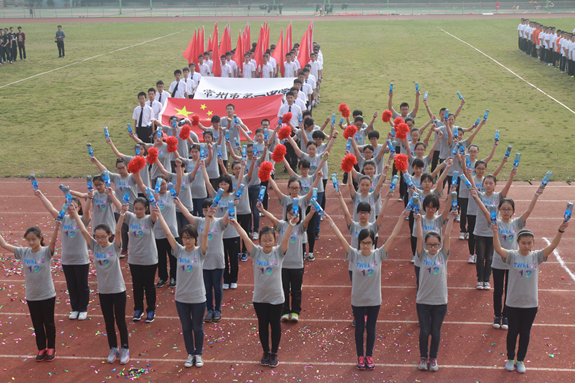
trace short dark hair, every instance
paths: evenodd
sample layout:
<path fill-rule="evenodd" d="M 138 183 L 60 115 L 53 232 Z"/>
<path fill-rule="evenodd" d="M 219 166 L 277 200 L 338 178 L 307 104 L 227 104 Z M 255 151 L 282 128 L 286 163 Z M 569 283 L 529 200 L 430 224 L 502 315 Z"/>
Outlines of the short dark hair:
<path fill-rule="evenodd" d="M 406 102 L 404 102 L 400 104 L 400 110 L 402 107 L 406 107 L 409 108 L 409 104 Z"/>
<path fill-rule="evenodd" d="M 314 132 L 313 130 L 312 137 L 313 139 L 320 138 L 324 140 L 325 140 L 326 136 L 325 133 L 320 130 L 315 130 Z"/>
<path fill-rule="evenodd" d="M 180 230 L 179 236 L 182 237 L 184 233 L 193 238 L 194 238 L 197 244 L 198 233 L 196 227 L 191 224 L 190 224 L 183 226 Z"/>
<path fill-rule="evenodd" d="M 164 85 L 163 81 L 162 80 L 158 80 L 156 83 L 156 87 L 158 85 Z"/>
<path fill-rule="evenodd" d="M 144 96 L 145 99 L 146 97 L 147 96 L 145 92 L 139 92 L 138 94 L 138 98 L 139 100 L 140 96 Z"/>
<path fill-rule="evenodd" d="M 152 87 L 153 88 L 149 88 L 148 91 L 149 92 L 154 92 L 155 94 L 156 90 L 156 89 Z"/>
<path fill-rule="evenodd" d="M 182 73 L 182 71 L 178 69 L 177 68 L 174 72 L 174 75 L 179 74 L 181 75 Z"/>
<path fill-rule="evenodd" d="M 375 138 L 379 139 L 380 137 L 380 135 L 378 131 L 374 130 L 373 130 L 368 133 L 368 139 Z"/>
<path fill-rule="evenodd" d="M 359 234 L 358 237 L 358 250 L 362 249 L 361 248 L 361 242 L 368 237 L 371 238 L 372 242 L 375 243 L 375 233 L 373 230 L 369 229 L 362 229 Z"/>

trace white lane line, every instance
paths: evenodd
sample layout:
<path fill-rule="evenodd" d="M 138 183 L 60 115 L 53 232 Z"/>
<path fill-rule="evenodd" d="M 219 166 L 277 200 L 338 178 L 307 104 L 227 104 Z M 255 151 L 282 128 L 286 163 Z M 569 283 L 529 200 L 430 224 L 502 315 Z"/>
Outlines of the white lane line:
<path fill-rule="evenodd" d="M 87 58 L 81 60 L 67 65 L 44 72 L 19 80 L 0 86 L 0 89 L 28 80 L 47 74 L 63 69 L 85 62 L 96 58 L 118 52 L 123 50 L 128 49 L 139 46 L 145 44 L 177 34 L 184 32 L 182 31 L 173 33 L 135 44 L 125 47 L 117 49 L 112 51 Z"/>
<path fill-rule="evenodd" d="M 313 318 L 305 319 L 300 317 L 299 322 L 308 323 L 306 322 L 343 323 L 350 323 L 350 319 L 327 319 Z M 444 321 L 443 324 L 456 325 L 471 325 L 492 326 L 493 322 L 473 322 L 451 321 Z M 377 323 L 398 324 L 417 324 L 418 320 L 379 320 L 378 318 Z M 575 324 L 557 324 L 535 323 L 532 326 L 548 327 L 575 328 Z M 236 321 L 245 321 L 254 322 L 258 320 L 254 313 L 254 317 L 226 317 L 225 320 L 229 322 Z M 0 312 L 0 315 L 9 316 L 29 316 L 29 313 L 25 312 L 9 313 L 4 313 Z M 158 319 L 179 320 L 179 316 L 161 316 L 159 315 L 154 318 Z M 103 318 L 103 315 L 99 314 L 92 314 L 88 313 L 88 318 Z M 55 314 L 56 317 L 68 317 L 70 314 Z"/>
<path fill-rule="evenodd" d="M 450 36 L 463 43 L 467 45 L 478 52 L 494 62 L 524 82 L 562 106 L 575 115 L 575 112 L 564 104 L 533 84 L 529 82 L 516 73 L 499 62 L 467 42 L 448 32 L 443 29 L 438 27 L 442 31 Z"/>
<path fill-rule="evenodd" d="M 556 249 L 552 251 L 554 252 L 553 253 L 562 267 L 570 276 L 575 282 L 575 274 L 573 274 L 569 268 L 566 265 L 562 258 L 559 254 Z M 543 237 L 543 240 L 548 244 L 546 245 L 550 245 L 550 241 L 545 237 Z"/>
<path fill-rule="evenodd" d="M 305 361 L 301 362 L 295 361 L 287 361 L 282 358 L 282 365 L 303 366 L 311 368 L 315 366 L 331 366 L 350 367 L 355 366 L 355 363 L 345 362 L 325 362 Z M 206 363 L 245 365 L 256 365 L 257 369 L 261 367 L 259 361 L 253 360 L 227 360 L 203 359 Z M 498 370 L 504 370 L 504 366 L 479 366 L 471 364 L 467 365 L 446 365 L 442 364 L 440 368 L 463 369 Z M 152 362 L 162 362 L 183 363 L 184 359 L 156 358 L 130 358 L 131 361 Z M 100 361 L 105 362 L 103 357 L 64 356 L 59 353 L 57 358 L 62 359 L 71 360 Z M 574 373 L 575 369 L 562 368 L 529 367 L 529 371 L 562 372 L 567 372 Z M 417 369 L 417 362 L 409 364 L 376 363 L 380 367 Z M 21 359 L 33 359 L 36 355 L 9 355 L 3 354 L 0 358 Z"/>

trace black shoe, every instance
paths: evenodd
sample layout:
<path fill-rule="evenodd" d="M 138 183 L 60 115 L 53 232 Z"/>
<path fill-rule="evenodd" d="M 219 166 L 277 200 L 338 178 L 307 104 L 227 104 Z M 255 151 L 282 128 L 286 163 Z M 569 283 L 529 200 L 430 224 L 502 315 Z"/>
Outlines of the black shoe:
<path fill-rule="evenodd" d="M 171 277 L 170 282 L 168 286 L 170 288 L 175 288 L 176 286 L 176 281 L 173 277 L 172 279 Z"/>
<path fill-rule="evenodd" d="M 156 286 L 156 287 L 161 288 L 165 286 L 166 281 L 160 279 L 157 283 Z"/>
<path fill-rule="evenodd" d="M 144 314 L 145 313 L 141 310 L 136 310 L 134 314 L 133 319 L 134 322 L 139 321 L 143 318 Z"/>
<path fill-rule="evenodd" d="M 217 322 L 221 321 L 222 317 L 221 312 L 217 310 L 215 310 L 214 313 L 213 318 L 213 322 Z"/>
<path fill-rule="evenodd" d="M 497 329 L 501 328 L 501 321 L 502 323 L 501 317 L 495 317 L 494 319 L 493 326 L 496 330 Z"/>
<path fill-rule="evenodd" d="M 352 323 L 352 327 L 355 327 L 356 325 L 355 319 L 353 319 Z"/>
<path fill-rule="evenodd" d="M 147 314 L 146 320 L 145 321 L 146 323 L 150 323 L 154 321 L 155 317 L 155 312 L 153 311 L 149 311 Z"/>
<path fill-rule="evenodd" d="M 263 366 L 269 366 L 270 364 L 270 353 L 268 352 L 264 352 L 261 360 L 260 363 Z"/>
<path fill-rule="evenodd" d="M 45 361 L 50 362 L 54 360 L 56 356 L 56 354 L 55 349 L 51 348 L 53 349 L 47 349 L 45 360 Z"/>
<path fill-rule="evenodd" d="M 214 314 L 212 310 L 208 310 L 204 318 L 204 322 L 207 323 L 211 323 L 213 320 L 213 316 Z"/>
<path fill-rule="evenodd" d="M 269 367 L 271 367 L 273 368 L 278 366 L 279 364 L 278 354 L 276 353 L 270 353 L 270 356 Z"/>

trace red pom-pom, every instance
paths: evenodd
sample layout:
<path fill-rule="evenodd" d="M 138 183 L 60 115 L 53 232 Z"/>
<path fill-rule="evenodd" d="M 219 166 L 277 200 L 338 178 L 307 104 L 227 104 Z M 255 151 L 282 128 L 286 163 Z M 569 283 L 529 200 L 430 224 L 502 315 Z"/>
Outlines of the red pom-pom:
<path fill-rule="evenodd" d="M 341 112 L 342 116 L 342 117 L 346 118 L 350 117 L 351 113 L 349 107 L 344 103 L 343 103 L 339 105 L 339 109 L 337 109 Z"/>
<path fill-rule="evenodd" d="M 170 153 L 172 153 L 178 150 L 178 141 L 177 137 L 173 136 L 171 136 L 166 139 L 167 146 L 168 144 L 167 151 Z"/>
<path fill-rule="evenodd" d="M 144 157 L 140 156 L 136 156 L 132 158 L 132 159 L 128 164 L 128 171 L 133 174 L 138 172 L 143 169 L 146 165 L 146 160 Z"/>
<path fill-rule="evenodd" d="M 391 120 L 392 114 L 392 112 L 388 110 L 385 110 L 382 114 L 382 118 L 383 122 L 387 123 Z"/>
<path fill-rule="evenodd" d="M 194 126 L 198 126 L 200 121 L 200 117 L 198 115 L 194 114 L 192 117 L 191 122 L 192 120 L 192 125 Z"/>
<path fill-rule="evenodd" d="M 191 127 L 188 125 L 184 125 L 181 129 L 179 135 L 179 136 L 182 140 L 186 140 L 190 137 Z"/>
<path fill-rule="evenodd" d="M 277 134 L 279 139 L 282 140 L 287 138 L 292 135 L 292 131 L 291 127 L 287 126 L 282 126 L 279 130 Z"/>
<path fill-rule="evenodd" d="M 159 153 L 157 147 L 150 147 L 152 148 L 148 149 L 148 154 L 146 158 L 148 163 L 150 164 L 154 164 L 157 161 Z"/>
<path fill-rule="evenodd" d="M 408 159 L 407 155 L 403 154 L 398 154 L 395 158 L 394 162 L 397 170 L 403 172 L 407 171 L 408 167 Z"/>
<path fill-rule="evenodd" d="M 401 123 L 395 127 L 396 137 L 402 140 L 407 138 L 407 135 L 409 131 L 410 130 L 408 125 L 405 123 Z"/>
<path fill-rule="evenodd" d="M 277 163 L 278 163 L 282 162 L 284 158 L 287 151 L 285 146 L 281 144 L 278 144 L 271 155 L 272 160 Z"/>
<path fill-rule="evenodd" d="M 272 163 L 268 161 L 265 161 L 261 163 L 258 173 L 258 176 L 261 182 L 265 182 L 269 180 L 271 172 L 275 169 Z M 282 146 L 284 145 L 279 145 Z"/>
<path fill-rule="evenodd" d="M 357 127 L 354 125 L 348 125 L 345 129 L 343 133 L 343 137 L 346 139 L 347 139 L 354 136 L 357 132 Z"/>
<path fill-rule="evenodd" d="M 345 173 L 350 172 L 353 168 L 356 163 L 357 165 L 357 159 L 354 154 L 349 153 L 342 160 L 341 168 Z"/>
<path fill-rule="evenodd" d="M 287 124 L 290 122 L 293 116 L 291 112 L 287 112 L 289 113 L 285 113 L 282 117 L 282 123 Z"/>
<path fill-rule="evenodd" d="M 400 125 L 398 124 L 403 123 L 405 122 L 403 118 L 402 117 L 398 117 L 396 118 L 395 118 L 393 123 L 394 123 L 395 126 Z"/>

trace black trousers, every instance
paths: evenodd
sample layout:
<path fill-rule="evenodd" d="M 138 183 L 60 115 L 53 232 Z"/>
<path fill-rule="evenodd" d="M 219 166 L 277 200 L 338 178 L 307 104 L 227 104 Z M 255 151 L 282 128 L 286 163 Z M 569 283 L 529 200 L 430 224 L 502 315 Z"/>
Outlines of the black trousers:
<path fill-rule="evenodd" d="M 240 225 L 248 235 L 251 235 L 252 229 L 252 217 L 251 213 L 249 214 L 237 214 L 237 220 Z M 240 242 L 242 242 L 241 249 L 241 253 L 247 253 L 247 250 L 243 241 Z M 248 193 L 248 190 L 244 190 L 244 192 Z M 240 252 L 239 250 L 238 253 Z"/>
<path fill-rule="evenodd" d="M 507 354 L 508 360 L 515 360 L 515 349 L 518 336 L 519 338 L 519 344 L 516 361 L 524 361 L 530 340 L 530 332 L 538 310 L 538 307 L 530 308 L 521 308 L 507 307 L 509 328 L 507 335 Z"/>
<path fill-rule="evenodd" d="M 469 238 L 468 239 L 468 247 L 470 255 L 476 254 L 476 252 L 474 230 L 476 222 L 476 215 L 467 215 L 468 229 Z"/>
<path fill-rule="evenodd" d="M 435 150 L 433 154 L 430 173 L 434 173 L 433 172 L 436 168 L 439 162 L 439 156 L 440 152 L 439 150 Z"/>
<path fill-rule="evenodd" d="M 36 342 L 38 350 L 51 349 L 55 349 L 55 341 L 56 333 L 54 316 L 55 302 L 55 297 L 44 300 L 36 301 L 27 301 L 31 318 L 36 336 Z"/>
<path fill-rule="evenodd" d="M 494 289 L 493 297 L 494 315 L 496 317 L 507 317 L 507 308 L 505 304 L 506 294 L 507 296 L 509 270 L 500 269 L 492 268 L 493 275 Z M 505 298 L 503 297 L 503 293 L 505 293 Z"/>
<path fill-rule="evenodd" d="M 314 252 L 315 244 L 315 223 L 318 218 L 319 220 L 318 214 L 314 213 L 312 218 L 310 220 L 306 229 L 307 236 L 308 253 L 312 253 Z M 310 212 L 311 210 L 309 206 L 306 210 L 306 215 L 311 214 Z M 305 254 L 306 250 L 306 244 L 303 244 L 303 254 Z"/>
<path fill-rule="evenodd" d="M 458 196 L 458 203 L 460 210 L 461 213 L 460 218 L 460 232 L 463 233 L 467 233 L 467 212 L 469 199 L 467 198 L 459 198 Z"/>
<path fill-rule="evenodd" d="M 121 229 L 121 233 L 122 239 L 121 248 L 123 251 L 127 251 L 128 247 L 129 237 L 129 232 L 128 223 L 124 222 Z M 118 222 L 120 215 L 119 213 L 114 213 L 115 218 L 116 222 Z"/>
<path fill-rule="evenodd" d="M 127 295 L 125 291 L 124 292 L 112 294 L 99 294 L 100 300 L 100 304 L 105 323 L 108 342 L 110 348 L 118 347 L 114 322 L 116 323 L 120 336 L 121 344 L 121 348 L 128 348 L 128 334 L 127 325 L 125 317 Z"/>
<path fill-rule="evenodd" d="M 68 289 L 70 301 L 70 304 L 72 311 L 83 312 L 87 312 L 87 307 L 89 300 L 89 296 L 90 292 L 88 284 L 89 264 L 83 265 L 62 265 Z"/>
<path fill-rule="evenodd" d="M 151 126 L 149 127 L 146 126 L 142 127 L 136 127 L 136 133 L 139 139 L 143 141 L 145 143 L 153 143 L 153 139 L 152 136 L 153 130 Z"/>
<path fill-rule="evenodd" d="M 18 47 L 20 56 L 20 60 L 25 59 L 26 59 L 26 53 L 25 46 L 19 45 Z"/>
<path fill-rule="evenodd" d="M 295 313 L 299 315 L 301 311 L 303 277 L 304 273 L 304 268 L 300 269 L 288 269 L 282 268 L 282 283 L 285 299 L 283 307 L 282 315 L 286 314 Z M 291 296 L 291 308 L 290 305 L 290 294 Z"/>
<path fill-rule="evenodd" d="M 137 265 L 129 264 L 133 285 L 134 310 L 144 311 L 144 307 L 143 303 L 144 297 L 144 291 L 146 296 L 147 312 L 154 311 L 156 310 L 156 288 L 154 283 L 157 266 L 157 264 L 153 265 Z"/>
<path fill-rule="evenodd" d="M 258 320 L 259 337 L 264 352 L 270 352 L 269 339 L 270 338 L 269 331 L 271 326 L 271 353 L 278 353 L 279 345 L 281 338 L 281 325 L 280 321 L 282 314 L 283 304 L 271 305 L 273 304 L 265 303 L 253 302 L 254 307 Z"/>
<path fill-rule="evenodd" d="M 170 253 L 172 249 L 170 244 L 167 238 L 162 239 L 155 239 L 158 255 L 158 275 L 160 280 L 167 281 L 168 279 L 167 261 L 169 258 L 170 269 L 169 274 L 169 278 L 176 279 L 177 264 L 177 260 L 175 256 Z"/>
<path fill-rule="evenodd" d="M 59 57 L 61 57 L 65 56 L 65 54 L 64 41 L 60 39 L 61 40 L 57 40 L 57 48 L 58 46 Z"/>
<path fill-rule="evenodd" d="M 476 262 L 477 278 L 478 282 L 489 282 L 491 275 L 491 266 L 493 254 L 493 238 L 491 237 L 475 236 L 475 242 L 477 249 L 477 264 Z"/>
<path fill-rule="evenodd" d="M 240 237 L 227 238 L 223 238 L 225 260 L 224 279 L 224 284 L 237 283 L 238 277 L 238 254 L 240 251 Z"/>

